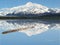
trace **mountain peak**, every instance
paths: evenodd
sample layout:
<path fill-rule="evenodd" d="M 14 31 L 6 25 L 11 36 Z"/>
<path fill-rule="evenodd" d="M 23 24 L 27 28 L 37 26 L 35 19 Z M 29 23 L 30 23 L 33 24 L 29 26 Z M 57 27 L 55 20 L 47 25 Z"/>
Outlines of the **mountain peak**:
<path fill-rule="evenodd" d="M 30 6 L 28 7 L 32 6 L 39 7 L 43 7 L 43 5 L 35 3 L 29 2 L 25 4 L 27 5 L 25 6 Z"/>
<path fill-rule="evenodd" d="M 28 3 L 25 4 L 27 5 L 33 5 L 33 3 L 32 2 L 28 2 Z"/>
<path fill-rule="evenodd" d="M 35 6 L 35 3 L 29 2 L 24 5 L 28 7 Z"/>

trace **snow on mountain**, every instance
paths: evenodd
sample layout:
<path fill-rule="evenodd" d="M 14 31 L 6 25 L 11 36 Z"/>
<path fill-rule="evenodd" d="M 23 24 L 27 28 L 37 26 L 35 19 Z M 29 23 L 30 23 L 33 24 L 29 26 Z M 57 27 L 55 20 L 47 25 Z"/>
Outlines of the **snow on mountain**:
<path fill-rule="evenodd" d="M 48 12 L 56 13 L 60 13 L 60 9 L 51 9 L 45 6 L 38 4 L 30 2 L 29 2 L 24 5 L 11 8 L 0 9 L 0 16 L 6 16 L 8 14 L 13 14 L 11 13 L 17 14 L 23 12 L 21 13 L 28 14 L 38 14 Z"/>
<path fill-rule="evenodd" d="M 49 9 L 56 13 L 60 13 L 60 9 L 56 8 L 55 9 L 53 8 Z"/>

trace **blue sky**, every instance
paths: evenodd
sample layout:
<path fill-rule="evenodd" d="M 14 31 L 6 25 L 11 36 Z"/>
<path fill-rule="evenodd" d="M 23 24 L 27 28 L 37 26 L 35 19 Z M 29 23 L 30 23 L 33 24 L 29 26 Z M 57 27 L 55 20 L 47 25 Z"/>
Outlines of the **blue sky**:
<path fill-rule="evenodd" d="M 27 2 L 31 2 L 41 4 L 46 6 L 50 8 L 60 8 L 60 0 L 0 0 L 0 8 L 6 8 L 13 7 L 26 4 Z"/>

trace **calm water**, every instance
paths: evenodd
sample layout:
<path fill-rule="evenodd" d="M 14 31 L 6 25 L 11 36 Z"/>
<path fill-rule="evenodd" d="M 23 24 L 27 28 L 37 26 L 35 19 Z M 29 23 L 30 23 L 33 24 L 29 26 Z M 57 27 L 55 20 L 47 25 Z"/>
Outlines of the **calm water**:
<path fill-rule="evenodd" d="M 50 21 L 52 20 L 49 21 L 47 20 L 40 20 L 26 19 L 23 19 L 19 20 L 0 20 L 0 45 L 60 45 L 60 21 L 54 20 Z M 6 34 L 3 34 L 1 33 L 8 30 L 19 29 L 21 28 L 27 28 L 27 30 L 21 30 L 17 32 L 10 33 Z M 32 27 L 33 26 L 33 28 L 29 28 Z"/>

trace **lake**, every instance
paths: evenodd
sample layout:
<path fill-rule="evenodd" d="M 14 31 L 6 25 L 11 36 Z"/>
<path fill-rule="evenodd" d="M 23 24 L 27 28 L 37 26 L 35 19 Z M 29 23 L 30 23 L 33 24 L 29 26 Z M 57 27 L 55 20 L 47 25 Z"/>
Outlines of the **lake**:
<path fill-rule="evenodd" d="M 6 19 L 8 20 L 0 20 L 0 45 L 60 45 L 60 20 L 46 20 L 32 19 L 14 19 L 16 20 L 12 19 L 14 20 L 10 20 Z M 2 32 L 6 31 L 10 31 L 11 30 L 18 30 L 18 31 L 5 34 L 2 34 Z"/>

